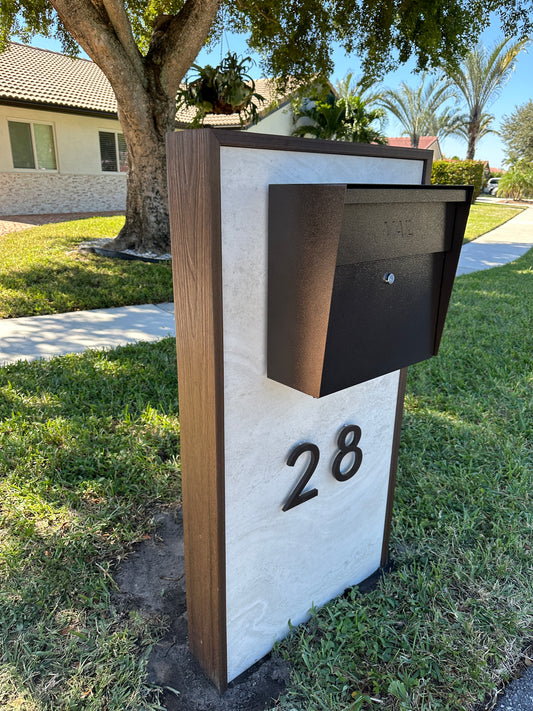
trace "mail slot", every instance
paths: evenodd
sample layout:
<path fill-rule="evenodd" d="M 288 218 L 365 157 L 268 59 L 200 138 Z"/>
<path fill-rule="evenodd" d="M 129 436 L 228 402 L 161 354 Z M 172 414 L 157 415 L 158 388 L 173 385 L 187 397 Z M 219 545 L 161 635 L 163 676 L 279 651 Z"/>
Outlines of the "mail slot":
<path fill-rule="evenodd" d="M 436 355 L 439 347 L 467 220 L 473 190 L 472 186 L 426 186 L 319 184 L 269 185 L 267 372 L 268 378 L 315 397 L 322 397 Z"/>

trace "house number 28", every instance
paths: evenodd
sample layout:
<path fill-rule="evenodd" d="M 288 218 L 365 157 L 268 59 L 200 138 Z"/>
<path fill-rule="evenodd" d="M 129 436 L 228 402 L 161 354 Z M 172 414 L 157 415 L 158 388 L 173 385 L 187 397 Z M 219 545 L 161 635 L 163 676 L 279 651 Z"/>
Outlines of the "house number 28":
<path fill-rule="evenodd" d="M 358 446 L 361 436 L 361 428 L 356 425 L 346 425 L 341 430 L 337 439 L 337 451 L 332 463 L 331 472 L 335 479 L 341 482 L 347 481 L 354 476 L 361 466 L 363 455 L 362 451 Z M 301 455 L 307 452 L 310 454 L 308 464 L 282 508 L 284 512 L 317 496 L 319 491 L 315 488 L 303 491 L 316 469 L 320 458 L 320 452 L 318 446 L 312 443 L 302 443 L 294 448 L 290 453 L 287 459 L 287 465 L 294 466 Z M 341 465 L 345 457 L 351 454 L 355 455 L 352 464 L 346 471 L 342 471 Z"/>

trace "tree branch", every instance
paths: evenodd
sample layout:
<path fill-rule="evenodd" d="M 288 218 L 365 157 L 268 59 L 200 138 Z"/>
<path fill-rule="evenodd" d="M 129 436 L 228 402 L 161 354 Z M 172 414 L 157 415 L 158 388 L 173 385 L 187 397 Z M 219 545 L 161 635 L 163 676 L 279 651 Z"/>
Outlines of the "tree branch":
<path fill-rule="evenodd" d="M 123 0 L 102 0 L 103 5 L 111 23 L 120 42 L 128 56 L 139 77 L 142 77 L 144 72 L 141 54 L 134 39 L 130 22 L 125 9 Z"/>
<path fill-rule="evenodd" d="M 203 46 L 213 23 L 222 0 L 186 0 L 185 4 L 177 15 L 159 18 L 159 22 L 154 24 L 154 30 L 150 42 L 150 47 L 146 60 L 159 65 L 161 69 L 161 83 L 168 96 L 176 95 L 180 82 Z"/>
<path fill-rule="evenodd" d="M 127 106 L 133 102 L 138 102 L 139 111 L 145 103 L 145 79 L 143 66 L 136 60 L 133 64 L 130 51 L 124 46 L 114 28 L 110 25 L 109 18 L 101 0 L 49 0 L 56 11 L 66 29 L 101 69 L 109 81 L 115 93 L 119 105 Z"/>

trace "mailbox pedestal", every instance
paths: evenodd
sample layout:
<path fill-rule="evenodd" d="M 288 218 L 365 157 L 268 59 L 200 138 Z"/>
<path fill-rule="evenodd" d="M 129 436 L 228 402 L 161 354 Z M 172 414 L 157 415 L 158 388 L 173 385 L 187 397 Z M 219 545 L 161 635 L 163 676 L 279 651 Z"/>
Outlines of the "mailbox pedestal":
<path fill-rule="evenodd" d="M 386 562 L 406 371 L 404 365 L 436 353 L 458 254 L 461 224 L 466 221 L 469 190 L 460 188 L 435 211 L 445 235 L 420 248 L 434 221 L 433 204 L 424 187 L 431 173 L 431 152 L 204 129 L 170 134 L 167 144 L 179 383 L 187 604 L 190 648 L 207 674 L 220 689 L 271 650 L 275 641 L 308 617 L 309 611 L 370 576 Z M 414 302 L 416 315 L 398 328 L 391 342 L 383 331 L 376 340 L 371 332 L 396 324 L 391 293 Z M 418 207 L 399 207 L 398 194 L 430 206 L 424 228 L 409 221 Z M 430 298 L 429 305 L 407 285 L 419 276 Z M 384 295 L 382 316 L 366 294 L 374 289 Z M 404 329 L 417 348 L 395 348 Z M 375 349 L 369 363 L 364 364 L 366 348 Z M 387 217 L 396 200 L 396 218 Z M 364 301 L 367 314 L 357 310 Z"/>

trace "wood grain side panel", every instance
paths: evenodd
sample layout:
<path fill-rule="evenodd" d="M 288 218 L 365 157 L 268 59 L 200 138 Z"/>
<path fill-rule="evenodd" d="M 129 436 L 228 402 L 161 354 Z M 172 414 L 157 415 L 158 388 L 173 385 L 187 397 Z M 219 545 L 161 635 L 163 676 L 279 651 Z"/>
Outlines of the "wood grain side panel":
<path fill-rule="evenodd" d="M 177 343 L 180 415 L 183 505 L 189 646 L 208 676 L 220 690 L 225 690 L 227 682 L 225 572 L 223 381 L 221 243 L 220 208 L 220 146 L 211 133 L 196 131 L 170 134 L 167 139 L 169 202 Z"/>
<path fill-rule="evenodd" d="M 381 559 L 381 568 L 385 567 L 388 561 L 389 553 L 389 546 L 392 521 L 393 506 L 395 489 L 401 431 L 408 368 L 402 368 L 400 372 L 393 439 L 389 483 L 382 550 Z"/>
<path fill-rule="evenodd" d="M 422 184 L 427 185 L 431 184 L 431 179 L 433 160 L 433 151 L 429 150 L 426 151 L 429 155 L 424 161 L 423 173 L 422 178 Z M 416 150 L 414 149 L 406 149 L 409 150 Z"/>

